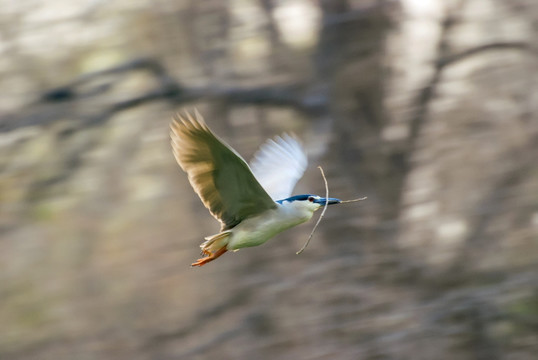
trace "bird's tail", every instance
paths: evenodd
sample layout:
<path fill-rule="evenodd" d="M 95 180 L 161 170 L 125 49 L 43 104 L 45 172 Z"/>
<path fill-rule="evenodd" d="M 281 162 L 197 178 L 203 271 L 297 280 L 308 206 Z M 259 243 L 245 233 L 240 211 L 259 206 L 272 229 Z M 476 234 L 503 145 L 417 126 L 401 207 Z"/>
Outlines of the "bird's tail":
<path fill-rule="evenodd" d="M 231 230 L 227 230 L 222 232 L 205 238 L 206 241 L 201 244 L 200 246 L 204 254 L 212 254 L 223 248 L 225 248 L 228 243 L 231 234 Z"/>

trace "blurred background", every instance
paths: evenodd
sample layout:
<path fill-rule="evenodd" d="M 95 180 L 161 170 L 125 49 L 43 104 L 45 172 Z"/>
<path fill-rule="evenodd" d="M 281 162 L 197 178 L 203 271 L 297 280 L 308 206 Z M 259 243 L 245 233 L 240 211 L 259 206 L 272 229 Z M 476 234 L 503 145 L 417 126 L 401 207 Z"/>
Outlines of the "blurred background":
<path fill-rule="evenodd" d="M 114 0 L 0 0 L 0 359 L 536 359 L 538 343 L 538 3 L 533 0 L 402 0 L 398 1 L 364 0 Z M 248 160 L 265 139 L 286 131 L 298 134 L 307 149 L 311 164 L 295 193 L 325 193 L 317 165 L 324 166 L 332 196 L 347 199 L 368 195 L 368 201 L 329 208 L 308 249 L 298 257 L 295 253 L 310 234 L 314 221 L 290 230 L 262 246 L 228 254 L 198 270 L 188 267 L 198 256 L 202 239 L 220 228 L 200 202 L 174 160 L 169 144 L 168 125 L 175 111 L 198 108 L 210 126 Z"/>

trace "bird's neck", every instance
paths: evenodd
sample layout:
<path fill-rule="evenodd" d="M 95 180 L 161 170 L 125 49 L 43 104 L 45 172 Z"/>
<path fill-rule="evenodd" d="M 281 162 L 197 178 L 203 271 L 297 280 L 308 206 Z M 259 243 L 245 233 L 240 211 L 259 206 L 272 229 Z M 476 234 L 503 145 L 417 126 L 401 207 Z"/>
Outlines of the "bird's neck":
<path fill-rule="evenodd" d="M 299 223 L 305 222 L 311 218 L 315 209 L 311 205 L 311 203 L 300 201 L 294 201 L 292 202 L 284 202 L 278 207 L 278 211 L 281 213 L 282 217 L 288 219 L 297 221 Z"/>

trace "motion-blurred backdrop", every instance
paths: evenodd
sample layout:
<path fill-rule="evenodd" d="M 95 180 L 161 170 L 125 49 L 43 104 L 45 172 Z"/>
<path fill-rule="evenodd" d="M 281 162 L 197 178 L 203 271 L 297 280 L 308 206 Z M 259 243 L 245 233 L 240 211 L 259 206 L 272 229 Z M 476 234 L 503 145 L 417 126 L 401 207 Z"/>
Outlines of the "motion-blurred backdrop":
<path fill-rule="evenodd" d="M 78 0 L 0 0 L 0 359 L 537 359 L 538 337 L 538 3 L 534 0 L 279 0 Z M 198 108 L 212 128 L 248 159 L 266 138 L 285 132 L 296 132 L 309 152 L 310 167 L 295 193 L 325 193 L 317 165 L 325 167 L 332 196 L 343 198 L 369 196 L 364 202 L 329 209 L 309 247 L 301 256 L 295 255 L 313 227 L 313 221 L 282 234 L 260 247 L 233 252 L 197 270 L 188 265 L 199 256 L 199 243 L 219 227 L 203 207 L 172 157 L 168 135 L 169 120 L 177 110 Z"/>

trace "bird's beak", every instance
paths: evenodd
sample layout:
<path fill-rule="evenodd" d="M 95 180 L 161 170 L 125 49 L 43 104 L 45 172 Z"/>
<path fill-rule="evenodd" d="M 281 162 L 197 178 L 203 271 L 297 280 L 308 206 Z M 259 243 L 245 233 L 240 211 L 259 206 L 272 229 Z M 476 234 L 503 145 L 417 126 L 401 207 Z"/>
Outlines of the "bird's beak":
<path fill-rule="evenodd" d="M 323 206 L 327 203 L 327 199 L 328 201 L 328 205 L 337 204 L 338 204 L 342 201 L 340 199 L 334 198 L 318 198 L 320 199 L 316 199 L 315 202 Z"/>

